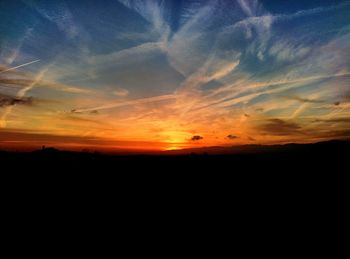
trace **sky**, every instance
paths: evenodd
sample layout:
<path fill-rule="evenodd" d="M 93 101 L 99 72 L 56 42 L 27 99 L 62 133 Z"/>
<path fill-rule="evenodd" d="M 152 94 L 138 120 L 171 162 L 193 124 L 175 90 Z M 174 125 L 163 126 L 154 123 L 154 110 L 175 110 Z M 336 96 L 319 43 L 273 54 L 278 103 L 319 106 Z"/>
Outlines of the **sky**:
<path fill-rule="evenodd" d="M 124 150 L 166 150 L 210 146 L 229 146 L 251 144 L 309 143 L 333 139 L 349 139 L 350 132 L 350 1 L 322 0 L 294 1 L 272 0 L 101 0 L 0 0 L 0 148 L 33 148 L 44 145 L 69 149 Z"/>

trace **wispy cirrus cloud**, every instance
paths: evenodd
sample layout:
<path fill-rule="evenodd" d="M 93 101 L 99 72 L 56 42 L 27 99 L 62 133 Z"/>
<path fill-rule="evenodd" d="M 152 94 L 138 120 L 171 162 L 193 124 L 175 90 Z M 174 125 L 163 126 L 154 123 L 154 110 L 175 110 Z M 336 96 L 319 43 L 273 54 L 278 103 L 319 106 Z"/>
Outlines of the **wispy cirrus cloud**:
<path fill-rule="evenodd" d="M 113 94 L 120 97 L 125 97 L 129 95 L 129 91 L 126 89 L 121 88 L 117 88 L 117 89 L 113 91 Z"/>
<path fill-rule="evenodd" d="M 68 7 L 64 2 L 60 2 L 56 4 L 54 11 L 50 8 L 46 8 L 45 3 L 39 3 L 35 2 L 34 4 L 29 2 L 28 5 L 36 9 L 36 11 L 40 13 L 44 18 L 56 25 L 59 30 L 65 33 L 65 35 L 69 38 L 73 38 L 77 36 L 78 36 L 79 30 L 74 20 L 74 18 Z"/>
<path fill-rule="evenodd" d="M 289 135 L 295 135 L 304 134 L 301 130 L 301 126 L 294 122 L 289 122 L 279 119 L 269 119 L 267 122 L 262 125 L 258 127 L 258 130 L 263 132 L 264 133 L 274 135 L 282 136 Z"/>
<path fill-rule="evenodd" d="M 75 109 L 75 112 L 86 112 L 102 110 L 111 109 L 125 106 L 136 105 L 164 101 L 173 100 L 177 98 L 177 95 L 161 95 L 163 96 L 158 96 L 147 98 L 143 98 L 134 100 L 124 101 L 120 101 L 107 104 L 101 106 L 93 107 L 89 108 Z"/>
<path fill-rule="evenodd" d="M 50 130 L 66 134 L 84 134 L 101 137 L 111 136 L 124 139 L 134 138 L 194 144 L 190 136 L 206 136 L 197 144 L 214 145 L 245 142 L 274 143 L 288 140 L 299 141 L 331 135 L 323 124 L 349 116 L 349 107 L 346 96 L 350 78 L 349 61 L 349 23 L 345 18 L 350 6 L 348 0 L 336 5 L 310 4 L 311 9 L 283 10 L 271 12 L 270 5 L 258 0 L 216 1 L 153 1 L 121 0 L 105 2 L 102 6 L 96 1 L 92 12 L 91 5 L 81 6 L 75 2 L 63 4 L 35 3 L 31 6 L 42 19 L 46 19 L 51 27 L 41 24 L 31 30 L 31 36 L 24 41 L 16 57 L 20 60 L 42 60 L 36 64 L 26 62 L 11 70 L 1 69 L 0 93 L 22 99 L 33 94 L 34 98 L 42 96 L 59 100 L 60 104 L 51 104 L 44 108 L 32 107 L 24 111 L 19 104 L 8 117 L 10 127 L 28 125 L 37 129 L 44 126 L 41 120 L 51 120 Z M 101 122 L 109 122 L 108 127 L 102 129 L 88 120 L 92 119 Z M 33 76 L 11 75 L 17 69 L 25 71 Z M 346 132 L 347 124 L 338 122 L 339 132 Z M 19 93 L 24 93 L 23 97 L 16 97 Z M 43 44 L 35 39 L 46 40 Z"/>

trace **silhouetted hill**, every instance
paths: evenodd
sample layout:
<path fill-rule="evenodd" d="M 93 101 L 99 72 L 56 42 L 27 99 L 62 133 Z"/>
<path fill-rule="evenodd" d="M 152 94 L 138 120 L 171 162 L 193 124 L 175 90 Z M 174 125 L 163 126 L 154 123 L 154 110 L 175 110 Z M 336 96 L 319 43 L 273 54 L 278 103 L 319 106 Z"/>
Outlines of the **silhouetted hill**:
<path fill-rule="evenodd" d="M 297 206 L 303 205 L 303 209 L 312 208 L 316 201 L 323 207 L 325 200 L 332 204 L 347 196 L 350 141 L 331 141 L 313 144 L 293 144 L 268 146 L 250 145 L 241 147 L 196 149 L 188 150 L 191 154 L 176 155 L 172 152 L 166 152 L 162 155 L 112 155 L 96 153 L 61 151 L 51 148 L 30 152 L 0 152 L 0 173 L 3 185 L 8 187 L 8 196 L 19 195 L 19 201 L 31 194 L 36 193 L 36 199 L 31 198 L 30 203 L 37 199 L 47 199 L 46 204 L 52 204 L 52 196 L 59 200 L 63 195 L 67 203 L 71 203 L 74 208 L 84 199 L 89 204 L 92 200 L 99 204 L 104 201 L 109 201 L 104 206 L 114 208 L 121 199 L 132 206 L 141 199 L 146 207 L 151 200 L 159 200 L 157 206 L 162 209 L 164 204 L 175 202 L 181 197 L 181 205 L 186 204 L 190 209 L 200 200 L 203 205 L 210 201 L 214 204 L 221 203 L 222 208 L 232 209 L 238 200 L 249 208 L 258 201 L 262 209 L 266 206 L 266 202 L 274 200 L 274 208 L 280 211 L 281 205 L 286 205 L 288 214 L 291 202 Z M 254 215 L 262 211 L 255 211 Z M 76 197 L 73 201 L 70 197 Z"/>
<path fill-rule="evenodd" d="M 43 148 L 40 150 L 36 150 L 31 153 L 43 154 L 52 155 L 56 155 L 63 151 L 61 151 L 53 147 L 48 147 L 50 148 Z"/>
<path fill-rule="evenodd" d="M 7 167 L 25 170 L 44 170 L 48 172 L 58 170 L 65 172 L 72 169 L 84 172 L 89 171 L 99 172 L 102 171 L 124 173 L 131 170 L 137 170 L 140 172 L 148 172 L 157 171 L 165 173 L 171 171 L 184 172 L 188 171 L 192 172 L 231 173 L 240 173 L 252 169 L 261 173 L 265 171 L 276 171 L 280 172 L 291 171 L 297 172 L 301 170 L 329 170 L 329 172 L 337 170 L 345 171 L 343 168 L 348 166 L 349 153 L 350 147 L 350 141 L 329 141 L 312 144 L 294 144 L 263 146 L 264 145 L 250 145 L 230 147 L 213 147 L 175 151 L 171 151 L 155 154 L 113 155 L 96 153 L 60 151 L 54 148 L 47 148 L 32 152 L 0 152 L 0 161 L 3 168 Z"/>
<path fill-rule="evenodd" d="M 195 148 L 179 150 L 168 151 L 164 153 L 171 155 L 190 154 L 199 154 L 222 155 L 245 154 L 262 154 L 285 153 L 291 153 L 295 152 L 299 153 L 310 152 L 322 153 L 326 152 L 327 153 L 331 150 L 335 152 L 346 149 L 350 148 L 350 140 L 332 140 L 322 142 L 307 144 L 297 144 L 293 143 L 277 145 L 245 145 L 226 147 L 219 147 L 221 146 L 213 147 Z"/>

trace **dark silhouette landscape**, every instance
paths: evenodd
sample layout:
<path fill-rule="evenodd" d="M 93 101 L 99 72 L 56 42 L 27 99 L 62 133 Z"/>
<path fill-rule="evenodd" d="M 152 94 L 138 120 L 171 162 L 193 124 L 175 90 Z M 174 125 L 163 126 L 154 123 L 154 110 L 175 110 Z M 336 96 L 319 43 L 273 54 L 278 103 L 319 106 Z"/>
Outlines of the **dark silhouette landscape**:
<path fill-rule="evenodd" d="M 57 169 L 63 172 L 70 170 L 78 170 L 99 172 L 103 171 L 119 173 L 134 170 L 142 172 L 157 171 L 162 172 L 175 171 L 183 173 L 188 171 L 202 173 L 206 172 L 215 173 L 243 173 L 252 169 L 256 172 L 263 173 L 272 171 L 281 173 L 291 171 L 297 174 L 306 170 L 313 173 L 319 173 L 323 170 L 328 170 L 328 173 L 347 172 L 350 146 L 350 140 L 332 140 L 334 141 L 321 142 L 313 144 L 296 144 L 274 145 L 249 145 L 229 147 L 213 147 L 149 153 L 133 153 L 107 154 L 96 152 L 82 152 L 62 151 L 51 147 L 31 152 L 0 152 L 0 163 L 11 168 L 23 168 L 27 171 L 32 170 L 43 170 L 49 172 Z"/>

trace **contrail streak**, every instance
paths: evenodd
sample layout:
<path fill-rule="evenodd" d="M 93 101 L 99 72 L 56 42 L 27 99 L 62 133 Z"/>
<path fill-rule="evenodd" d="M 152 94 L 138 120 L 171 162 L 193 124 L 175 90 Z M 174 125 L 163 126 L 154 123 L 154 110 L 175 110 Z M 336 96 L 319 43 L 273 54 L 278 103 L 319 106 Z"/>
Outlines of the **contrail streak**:
<path fill-rule="evenodd" d="M 147 98 L 140 99 L 113 103 L 97 107 L 93 108 L 79 109 L 72 110 L 75 112 L 87 112 L 97 110 L 101 110 L 115 108 L 125 106 L 133 105 L 144 104 L 154 102 L 169 100 L 178 98 L 177 97 L 177 96 L 173 94 L 169 95 L 166 95 L 158 96 Z"/>
<path fill-rule="evenodd" d="M 19 68 L 22 67 L 35 63 L 40 61 L 40 59 L 34 61 L 32 61 L 18 66 L 6 69 L 7 70 L 0 71 L 0 74 L 6 72 L 14 70 Z"/>

